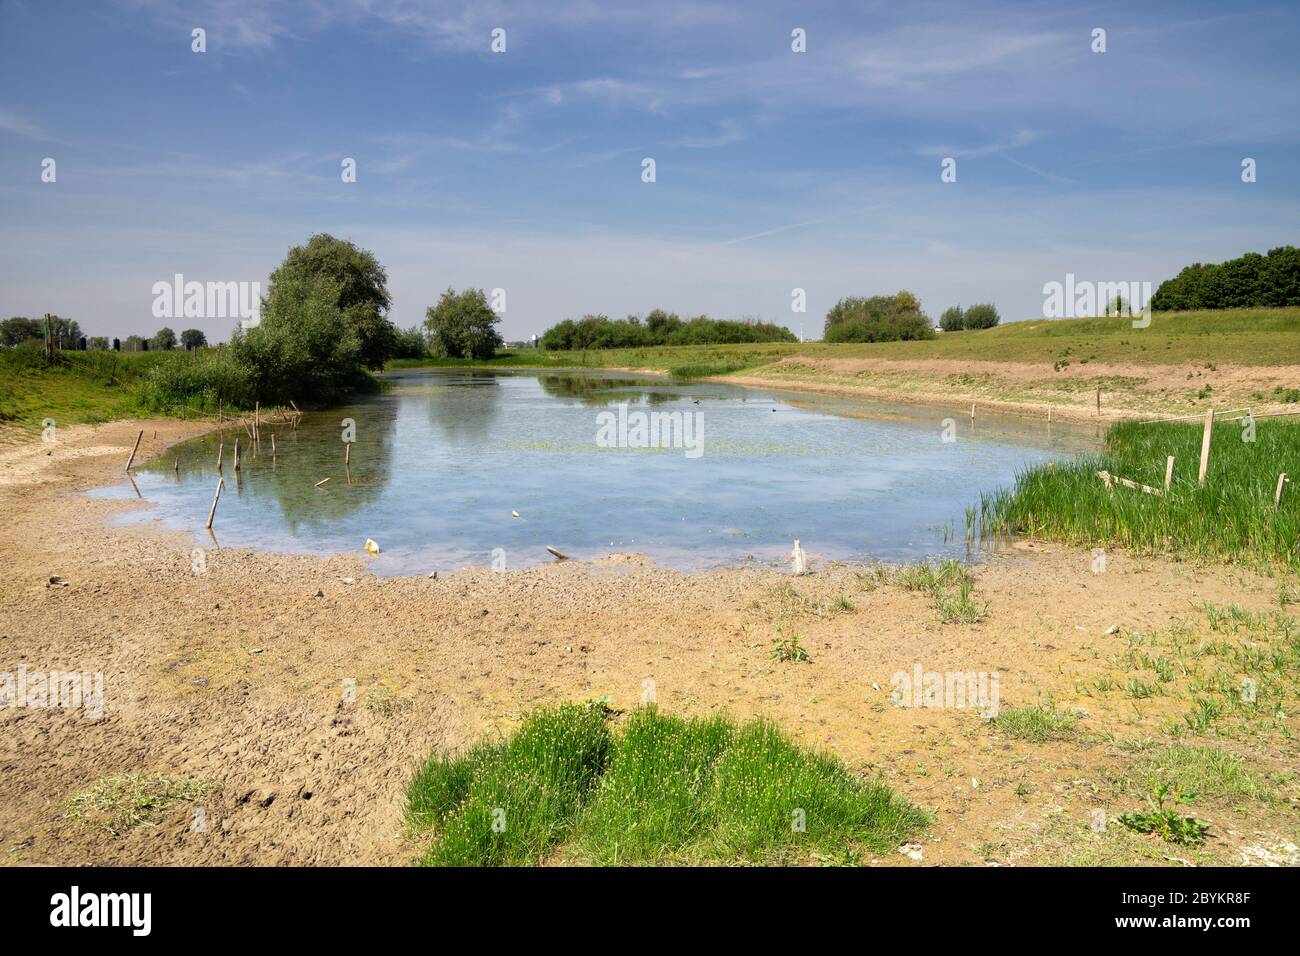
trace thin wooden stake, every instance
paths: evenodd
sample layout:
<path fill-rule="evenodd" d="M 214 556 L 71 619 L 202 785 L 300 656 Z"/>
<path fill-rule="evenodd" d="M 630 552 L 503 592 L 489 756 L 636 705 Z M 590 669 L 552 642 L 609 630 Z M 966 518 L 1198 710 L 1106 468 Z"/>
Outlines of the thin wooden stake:
<path fill-rule="evenodd" d="M 218 501 L 222 490 L 224 486 L 224 478 L 219 477 L 206 525 L 206 528 L 210 530 L 212 526 Z"/>
<path fill-rule="evenodd" d="M 316 483 L 315 483 L 314 487 L 319 487 L 332 479 L 329 477 L 327 477 Z"/>
<path fill-rule="evenodd" d="M 975 419 L 975 415 L 976 407 L 975 403 L 972 403 L 970 417 L 972 421 Z"/>
<path fill-rule="evenodd" d="M 276 455 L 276 450 L 275 435 L 272 431 L 271 438 L 271 444 L 273 460 L 274 462 Z"/>
<path fill-rule="evenodd" d="M 141 429 L 138 434 L 133 450 L 127 463 L 124 470 L 128 471 L 131 467 L 137 452 L 143 436 L 143 429 Z"/>
<path fill-rule="evenodd" d="M 350 443 L 345 443 L 345 467 L 350 463 Z"/>
<path fill-rule="evenodd" d="M 1206 410 L 1199 469 L 1198 484 L 1202 487 L 1206 484 L 1214 420 L 1214 410 L 1213 407 Z"/>
<path fill-rule="evenodd" d="M 1171 489 L 1172 480 L 1175 462 L 1175 456 L 1167 456 L 1167 458 L 1164 487 L 1167 492 Z"/>
<path fill-rule="evenodd" d="M 1053 410 L 1051 405 L 1048 406 L 1047 420 L 1048 424 L 1052 424 L 1052 416 Z"/>
<path fill-rule="evenodd" d="M 219 451 L 217 463 L 217 469 L 220 474 L 223 466 L 224 444 L 224 439 L 221 439 L 219 446 Z"/>
<path fill-rule="evenodd" d="M 1096 390 L 1096 412 L 1099 417 L 1101 414 L 1101 390 L 1099 386 Z"/>
<path fill-rule="evenodd" d="M 1275 510 L 1279 510 L 1281 497 L 1284 485 L 1289 480 L 1286 473 L 1280 473 L 1276 487 L 1274 503 Z"/>
<path fill-rule="evenodd" d="M 234 450 L 234 462 L 233 466 L 235 471 L 237 472 L 241 469 L 240 448 L 239 439 L 236 438 Z"/>

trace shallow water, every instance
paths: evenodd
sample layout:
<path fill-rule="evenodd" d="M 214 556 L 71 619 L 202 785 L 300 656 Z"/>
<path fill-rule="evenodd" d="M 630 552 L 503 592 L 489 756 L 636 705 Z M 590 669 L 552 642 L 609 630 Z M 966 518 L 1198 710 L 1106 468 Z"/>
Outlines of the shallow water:
<path fill-rule="evenodd" d="M 393 388 L 353 405 L 305 416 L 298 429 L 265 426 L 258 456 L 247 454 L 237 477 L 230 458 L 238 431 L 226 431 L 225 487 L 213 527 L 218 544 L 297 553 L 361 552 L 368 537 L 383 548 L 370 564 L 379 575 L 415 574 L 477 565 L 513 568 L 548 562 L 547 544 L 578 560 L 621 550 L 646 553 L 661 565 L 686 570 L 748 563 L 785 565 L 795 537 L 809 554 L 820 559 L 904 561 L 930 556 L 966 556 L 965 511 L 984 492 L 1010 484 L 1019 468 L 1096 446 L 1095 430 L 982 416 L 972 424 L 968 410 L 888 406 L 788 392 L 599 372 L 421 370 L 389 375 Z M 217 433 L 181 444 L 134 473 L 134 483 L 101 490 L 96 495 L 145 498 L 154 506 L 120 520 L 160 519 L 167 527 L 194 531 L 197 545 L 213 544 L 204 526 L 216 481 Z M 637 414 L 681 412 L 680 447 L 637 447 Z M 344 466 L 343 419 L 356 421 L 350 468 Z M 954 441 L 943 441 L 944 419 L 949 419 Z M 628 425 L 620 435 L 618 423 L 623 402 Z M 270 431 L 276 433 L 277 455 L 270 457 Z"/>

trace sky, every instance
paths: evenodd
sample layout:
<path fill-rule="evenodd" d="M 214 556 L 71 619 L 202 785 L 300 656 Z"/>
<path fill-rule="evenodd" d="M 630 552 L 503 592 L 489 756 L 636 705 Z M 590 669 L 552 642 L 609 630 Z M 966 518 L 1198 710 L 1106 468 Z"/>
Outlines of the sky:
<path fill-rule="evenodd" d="M 235 321 L 218 317 L 159 321 L 152 312 L 157 281 L 265 282 L 290 247 L 324 231 L 370 249 L 388 271 L 394 322 L 415 326 L 445 288 L 505 289 L 504 337 L 526 338 L 567 317 L 671 311 L 728 318 L 763 317 L 814 338 L 839 297 L 913 291 L 933 318 L 950 305 L 994 302 L 1006 322 L 1042 317 L 1045 282 L 1162 281 L 1193 261 L 1215 262 L 1300 240 L 1300 57 L 1300 5 L 1289 2 L 940 3 L 600 2 L 450 3 L 407 0 L 0 0 L 0 314 L 75 317 L 87 335 L 153 334 L 160 325 L 201 328 L 213 342 L 228 338 Z M 1242 159 L 1255 159 L 1257 181 L 1242 183 Z M 805 290 L 807 313 L 792 312 L 793 289 Z M 956 160 L 956 182 L 941 181 L 943 159 Z M 356 182 L 343 182 L 342 162 L 356 160 Z M 192 51 L 194 29 L 205 30 L 206 52 Z M 41 180 L 44 160 L 55 160 L 55 182 Z M 643 182 L 644 159 L 654 159 L 655 182 Z M 793 30 L 803 30 L 807 51 L 794 52 Z M 1105 29 L 1105 52 L 1094 52 L 1094 30 Z M 492 51 L 495 29 L 504 30 L 505 52 Z"/>

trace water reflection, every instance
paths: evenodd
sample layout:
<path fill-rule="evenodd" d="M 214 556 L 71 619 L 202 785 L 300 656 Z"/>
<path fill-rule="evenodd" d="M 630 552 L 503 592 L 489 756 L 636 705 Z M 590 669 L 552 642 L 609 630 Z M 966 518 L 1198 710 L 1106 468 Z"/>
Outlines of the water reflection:
<path fill-rule="evenodd" d="M 424 573 L 490 563 L 493 549 L 504 549 L 507 569 L 549 561 L 548 544 L 580 559 L 617 551 L 644 551 L 661 564 L 686 569 L 757 562 L 782 563 L 796 537 L 815 558 L 909 560 L 929 555 L 963 556 L 964 511 L 981 492 L 1008 484 L 1025 465 L 1093 446 L 1090 431 L 983 416 L 972 427 L 957 409 L 871 406 L 845 399 L 604 372 L 534 373 L 453 369 L 397 373 L 384 392 L 340 409 L 304 416 L 299 427 L 264 424 L 260 442 L 250 448 L 247 432 L 232 428 L 185 443 L 135 473 L 133 482 L 100 493 L 141 495 L 155 506 L 144 515 L 195 533 L 198 545 L 213 544 L 203 526 L 218 475 L 216 454 L 223 441 L 226 486 L 212 531 L 223 545 L 307 553 L 359 552 L 368 537 L 384 549 L 370 564 L 380 574 Z M 700 416 L 705 454 L 692 460 L 676 447 L 603 447 L 596 442 L 600 418 L 625 401 L 634 412 Z M 345 467 L 342 421 L 355 420 L 356 441 Z M 941 442 L 944 418 L 956 418 L 958 441 Z M 233 472 L 234 440 L 241 442 L 242 467 Z"/>

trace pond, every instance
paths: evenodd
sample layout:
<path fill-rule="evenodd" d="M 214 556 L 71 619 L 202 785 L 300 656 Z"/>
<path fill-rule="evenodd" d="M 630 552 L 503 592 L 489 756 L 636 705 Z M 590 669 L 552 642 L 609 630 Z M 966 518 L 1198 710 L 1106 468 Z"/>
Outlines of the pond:
<path fill-rule="evenodd" d="M 144 498 L 154 506 L 117 520 L 159 519 L 169 528 L 194 531 L 196 544 L 315 554 L 362 552 L 368 537 L 382 548 L 370 565 L 378 575 L 424 574 L 469 566 L 524 567 L 552 561 L 548 545 L 577 560 L 618 552 L 642 552 L 662 566 L 685 570 L 738 565 L 785 566 L 795 538 L 814 560 L 895 561 L 967 554 L 965 511 L 984 492 L 1007 486 L 1022 467 L 1096 447 L 1095 430 L 981 415 L 972 423 L 968 409 L 884 405 L 784 391 L 597 371 L 420 369 L 389 374 L 384 392 L 346 406 L 304 416 L 298 428 L 265 425 L 257 455 L 249 454 L 247 433 L 232 428 L 183 443 L 133 473 L 133 483 L 96 491 L 97 496 Z M 211 536 L 203 529 L 216 483 L 218 442 L 225 438 L 225 484 Z M 236 436 L 244 447 L 241 471 L 233 471 L 231 456 Z M 355 437 L 345 466 L 347 419 Z"/>

